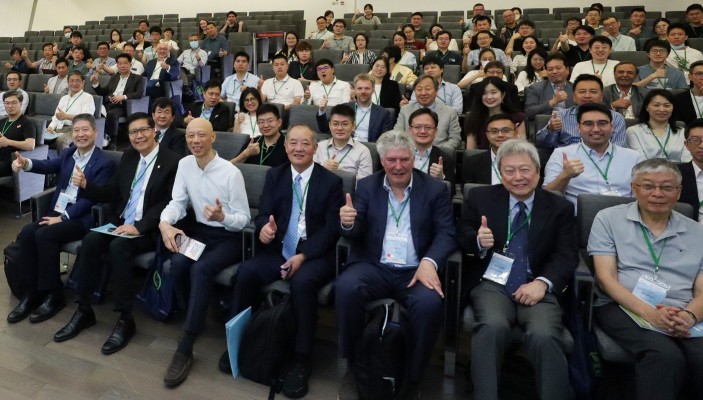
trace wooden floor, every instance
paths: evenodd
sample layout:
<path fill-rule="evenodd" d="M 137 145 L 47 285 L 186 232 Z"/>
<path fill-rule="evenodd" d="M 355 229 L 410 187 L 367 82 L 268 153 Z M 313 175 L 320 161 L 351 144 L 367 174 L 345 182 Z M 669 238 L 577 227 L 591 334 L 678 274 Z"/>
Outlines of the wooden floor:
<path fill-rule="evenodd" d="M 79 400 L 85 399 L 114 400 L 137 399 L 265 399 L 268 392 L 265 387 L 242 378 L 234 378 L 218 371 L 217 362 L 225 347 L 224 329 L 214 316 L 208 318 L 206 331 L 196 342 L 194 350 L 195 360 L 187 381 L 174 390 L 166 388 L 162 381 L 164 371 L 175 349 L 182 317 L 163 323 L 151 319 L 141 312 L 136 311 L 137 334 L 125 349 L 110 356 L 101 355 L 100 348 L 116 323 L 116 314 L 112 312 L 111 297 L 105 303 L 95 307 L 98 323 L 75 338 L 63 343 L 53 343 L 52 335 L 69 320 L 76 306 L 72 303 L 51 320 L 38 324 L 32 324 L 27 320 L 14 324 L 7 324 L 5 317 L 18 302 L 11 294 L 4 277 L 0 278 L 0 400 L 22 399 Z M 337 355 L 335 339 L 334 317 L 330 310 L 322 311 L 313 358 L 313 372 L 310 382 L 310 391 L 306 399 L 336 399 L 340 381 L 345 371 L 345 363 Z M 457 379 L 443 377 L 438 351 L 426 373 L 422 388 L 422 397 L 429 399 L 471 399 L 464 373 L 459 369 Z M 28 215 L 20 219 L 15 219 L 16 208 L 8 201 L 0 201 L 0 249 L 15 238 L 21 226 L 31 221 Z M 68 300 L 73 299 L 72 293 L 67 291 Z"/>

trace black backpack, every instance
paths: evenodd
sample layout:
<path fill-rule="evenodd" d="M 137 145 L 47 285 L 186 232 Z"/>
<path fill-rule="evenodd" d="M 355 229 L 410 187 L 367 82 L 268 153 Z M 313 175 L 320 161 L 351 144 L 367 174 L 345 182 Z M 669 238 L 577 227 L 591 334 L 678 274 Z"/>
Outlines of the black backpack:
<path fill-rule="evenodd" d="M 268 398 L 273 398 L 273 394 L 281 390 L 283 377 L 281 374 L 283 365 L 287 362 L 294 347 L 294 341 L 296 328 L 289 294 L 274 289 L 266 293 L 264 301 L 255 312 L 243 332 L 239 350 L 238 361 L 241 375 L 247 379 L 272 387 Z"/>
<path fill-rule="evenodd" d="M 7 246 L 4 250 L 4 269 L 8 285 L 13 295 L 19 299 L 21 299 L 23 292 L 20 282 L 20 271 L 21 269 L 20 262 L 21 264 L 20 255 L 21 257 L 19 241 L 14 241 Z"/>
<path fill-rule="evenodd" d="M 355 363 L 355 371 L 359 397 L 363 400 L 387 400 L 395 398 L 402 391 L 407 379 L 407 372 L 409 344 L 408 324 L 405 312 L 397 302 L 391 301 L 377 305 L 367 313 L 367 324 L 360 340 L 357 345 Z"/>

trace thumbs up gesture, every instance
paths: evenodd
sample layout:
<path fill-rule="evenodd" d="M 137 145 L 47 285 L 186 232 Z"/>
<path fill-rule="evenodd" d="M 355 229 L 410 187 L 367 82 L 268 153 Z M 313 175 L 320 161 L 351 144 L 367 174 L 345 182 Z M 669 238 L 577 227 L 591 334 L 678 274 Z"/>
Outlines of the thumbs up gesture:
<path fill-rule="evenodd" d="M 22 157 L 19 152 L 15 152 L 16 158 L 12 163 L 11 167 L 14 173 L 18 173 L 19 171 L 24 169 L 25 164 L 27 163 L 25 158 Z"/>
<path fill-rule="evenodd" d="M 558 113 L 559 112 L 553 111 L 552 116 L 549 121 L 548 126 L 548 130 L 551 131 L 561 131 L 561 130 L 563 126 L 563 122 Z"/>
<path fill-rule="evenodd" d="M 259 239 L 264 244 L 268 244 L 274 239 L 277 230 L 277 226 L 274 219 L 274 215 L 270 215 L 268 223 L 263 226 L 260 232 Z"/>
<path fill-rule="evenodd" d="M 340 208 L 340 220 L 343 227 L 350 229 L 354 224 L 357 213 L 356 209 L 353 207 L 351 195 L 348 192 L 346 195 L 346 204 Z"/>
<path fill-rule="evenodd" d="M 47 84 L 44 84 L 43 87 L 43 92 L 45 93 L 49 93 L 49 88 Z"/>
<path fill-rule="evenodd" d="M 551 104 L 553 108 L 555 106 L 559 103 L 567 100 L 568 95 L 563 86 L 558 86 L 556 92 L 555 90 L 553 99 L 550 104 Z"/>
<path fill-rule="evenodd" d="M 72 185 L 78 187 L 85 189 L 86 185 L 86 180 L 84 172 L 82 170 L 78 164 L 75 164 L 74 169 L 74 171 L 72 175 L 71 182 Z"/>
<path fill-rule="evenodd" d="M 568 35 L 564 34 L 565 33 L 560 32 L 560 34 L 558 38 L 558 41 L 562 43 L 568 43 L 569 38 Z"/>
<path fill-rule="evenodd" d="M 575 159 L 569 160 L 566 153 L 563 153 L 563 168 L 562 172 L 566 177 L 571 178 L 575 177 L 583 173 L 584 169 L 583 163 L 579 159 Z"/>
<path fill-rule="evenodd" d="M 333 154 L 332 157 L 324 162 L 323 165 L 326 169 L 331 170 L 337 170 L 339 166 L 339 162 L 335 160 L 337 154 Z"/>
<path fill-rule="evenodd" d="M 319 111 L 321 112 L 325 112 L 328 101 L 328 99 L 326 95 L 323 95 L 322 99 L 320 100 L 319 107 Z"/>
<path fill-rule="evenodd" d="M 493 234 L 491 230 L 487 224 L 487 219 L 484 215 L 481 218 L 481 225 L 478 230 L 478 238 L 480 246 L 484 249 L 488 249 L 494 246 L 494 239 Z"/>
<path fill-rule="evenodd" d="M 260 90 L 262 86 L 263 85 L 265 80 L 263 74 L 261 74 L 257 83 L 257 88 Z"/>
<path fill-rule="evenodd" d="M 192 115 L 191 111 L 189 111 L 188 114 L 183 120 L 184 125 L 186 126 L 195 118 Z"/>
<path fill-rule="evenodd" d="M 204 215 L 208 221 L 212 221 L 221 222 L 224 220 L 224 214 L 222 209 L 222 205 L 218 197 L 216 199 L 215 205 L 213 206 L 206 205 L 204 208 Z"/>
<path fill-rule="evenodd" d="M 305 100 L 309 100 L 310 98 L 310 92 L 309 88 L 306 88 L 304 92 L 304 98 Z"/>
<path fill-rule="evenodd" d="M 440 156 L 438 160 L 438 163 L 435 163 L 431 164 L 428 171 L 430 176 L 437 178 L 441 180 L 445 177 L 443 170 L 443 158 Z"/>
<path fill-rule="evenodd" d="M 246 150 L 248 155 L 251 156 L 258 155 L 260 152 L 260 147 L 258 143 L 256 142 L 255 138 L 252 137 L 248 146 Z"/>

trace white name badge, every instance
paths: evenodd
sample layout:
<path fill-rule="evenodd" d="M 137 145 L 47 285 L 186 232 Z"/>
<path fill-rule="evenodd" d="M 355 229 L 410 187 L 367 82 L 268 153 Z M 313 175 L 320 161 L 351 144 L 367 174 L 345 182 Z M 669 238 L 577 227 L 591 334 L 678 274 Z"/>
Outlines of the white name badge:
<path fill-rule="evenodd" d="M 622 196 L 618 190 L 611 188 L 607 187 L 600 190 L 601 195 L 612 196 L 622 197 Z"/>
<path fill-rule="evenodd" d="M 670 287 L 670 286 L 665 283 L 660 281 L 649 275 L 642 275 L 639 279 L 633 291 L 633 293 L 636 297 L 654 307 L 658 304 L 661 304 L 665 297 Z"/>
<path fill-rule="evenodd" d="M 70 198 L 70 202 L 75 204 L 77 197 L 78 191 L 78 187 L 75 186 L 71 184 L 70 183 L 64 191 Z"/>
<path fill-rule="evenodd" d="M 385 242 L 386 255 L 385 253 L 387 263 L 398 264 L 402 265 L 407 263 L 407 256 L 408 238 L 403 235 L 387 235 Z"/>
<path fill-rule="evenodd" d="M 501 285 L 505 285 L 507 283 L 514 260 L 514 259 L 494 252 L 486 271 L 483 276 L 483 278 L 490 280 Z"/>
<path fill-rule="evenodd" d="M 63 213 L 66 209 L 68 205 L 71 201 L 71 197 L 65 192 L 61 192 L 57 200 L 54 210 L 55 211 L 59 213 Z"/>

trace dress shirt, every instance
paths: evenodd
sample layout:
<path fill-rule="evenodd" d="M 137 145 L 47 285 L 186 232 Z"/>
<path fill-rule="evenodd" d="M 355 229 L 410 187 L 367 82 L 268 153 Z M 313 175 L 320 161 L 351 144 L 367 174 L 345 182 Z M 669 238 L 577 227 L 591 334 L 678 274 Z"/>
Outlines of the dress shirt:
<path fill-rule="evenodd" d="M 332 39 L 334 36 L 334 34 L 326 29 L 322 31 L 316 31 L 311 33 L 308 38 L 311 39 Z"/>
<path fill-rule="evenodd" d="M 647 86 L 648 89 L 660 88 L 665 89 L 688 89 L 689 87 L 682 71 L 677 68 L 673 68 L 669 65 L 665 63 L 664 67 L 666 72 L 666 77 L 653 79 Z M 638 66 L 638 76 L 635 82 L 638 82 L 655 72 L 655 69 L 649 64 Z"/>
<path fill-rule="evenodd" d="M 278 103 L 286 105 L 291 105 L 296 97 L 304 97 L 304 90 L 301 82 L 287 75 L 283 80 L 279 80 L 276 78 L 270 78 L 265 81 L 261 89 L 261 93 L 266 96 L 268 103 Z"/>
<path fill-rule="evenodd" d="M 21 108 L 22 114 L 26 115 L 27 107 L 28 109 L 29 100 L 29 96 L 27 92 L 22 89 L 17 89 L 17 92 L 21 93 L 23 97 Z M 8 115 L 5 109 L 4 102 L 0 101 L 0 119 L 8 117 Z M 2 95 L 6 92 L 0 92 L 0 100 L 2 97 Z"/>
<path fill-rule="evenodd" d="M 152 74 L 149 78 L 149 80 L 159 80 L 162 69 L 161 63 L 162 62 L 157 59 L 155 65 L 154 70 Z M 169 65 L 166 70 L 167 72 L 170 70 L 171 66 Z M 166 62 L 166 59 L 164 59 L 163 62 Z"/>
<path fill-rule="evenodd" d="M 297 224 L 298 226 L 299 240 L 303 241 L 307 239 L 306 224 L 305 216 L 307 199 L 308 199 L 306 188 L 309 184 L 314 165 L 314 163 L 301 173 L 298 173 L 291 164 L 292 182 L 295 182 L 296 177 L 299 175 L 301 176 L 300 184 L 301 194 L 303 198 L 302 207 Z M 297 206 L 295 195 L 292 196 L 293 202 L 293 207 Z M 289 224 L 294 222 L 289 220 Z"/>
<path fill-rule="evenodd" d="M 365 108 L 358 105 L 356 102 L 354 106 L 355 110 L 355 125 L 354 138 L 360 141 L 364 142 L 368 142 L 368 133 L 371 110 L 371 106 Z"/>
<path fill-rule="evenodd" d="M 467 66 L 475 66 L 480 64 L 479 56 L 481 49 L 470 50 L 467 60 Z M 495 53 L 496 60 L 501 62 L 503 65 L 508 66 L 510 65 L 510 61 L 509 61 L 507 56 L 504 51 L 498 48 L 492 48 L 491 46 L 491 50 Z"/>
<path fill-rule="evenodd" d="M 38 69 L 40 74 L 42 69 L 51 69 L 55 70 L 56 68 L 53 59 L 50 59 L 42 58 L 36 62 L 40 63 L 39 64 Z"/>
<path fill-rule="evenodd" d="M 221 50 L 229 51 L 230 46 L 227 38 L 223 35 L 218 33 L 215 38 L 211 38 L 207 35 L 201 42 L 201 48 L 207 52 L 208 56 L 208 60 L 212 60 L 220 57 L 218 52 Z"/>
<path fill-rule="evenodd" d="M 327 98 L 327 107 L 332 107 L 336 105 L 346 103 L 351 100 L 351 87 L 349 83 L 335 78 L 331 84 L 325 84 L 320 81 L 311 82 L 309 86 L 310 98 L 308 101 L 310 104 L 319 105 L 325 95 Z"/>
<path fill-rule="evenodd" d="M 684 128 L 679 128 L 676 132 L 672 132 L 669 126 L 667 125 L 665 137 L 657 138 L 646 123 L 641 123 L 627 128 L 627 143 L 629 148 L 639 152 L 647 159 L 656 158 L 666 158 L 671 162 L 679 163 L 691 161 L 692 157 L 685 145 Z M 661 150 L 663 145 L 664 151 Z"/>
<path fill-rule="evenodd" d="M 605 64 L 598 64 L 591 60 L 580 62 L 573 67 L 570 80 L 573 84 L 577 76 L 583 74 L 591 74 L 595 75 L 597 70 L 599 72 L 604 87 L 615 84 L 614 69 L 619 62 L 619 61 L 608 59 Z"/>
<path fill-rule="evenodd" d="M 526 88 L 535 83 L 541 82 L 543 80 L 537 75 L 535 76 L 535 80 L 531 81 L 528 79 L 526 71 L 521 71 L 518 75 L 515 81 L 515 84 L 517 88 L 519 93 L 524 93 L 525 89 Z M 563 104 L 564 102 L 559 103 Z"/>
<path fill-rule="evenodd" d="M 612 102 L 619 100 L 621 98 L 631 100 L 633 92 L 632 85 L 624 97 L 622 92 L 619 87 L 615 84 L 604 88 L 604 90 L 611 90 L 612 94 L 611 106 L 612 108 Z M 637 118 L 633 111 L 632 102 L 629 107 L 624 110 L 620 108 L 616 110 L 622 114 L 624 118 L 631 119 Z"/>
<path fill-rule="evenodd" d="M 578 124 L 576 117 L 577 106 L 566 109 L 559 109 L 555 110 L 563 121 L 563 128 L 559 131 L 549 131 L 547 125 L 538 130 L 536 137 L 537 146 L 548 147 L 560 147 L 581 142 L 581 137 L 578 128 Z M 622 115 L 611 109 L 612 127 L 612 131 L 611 142 L 619 146 L 623 147 L 627 146 L 625 121 Z"/>
<path fill-rule="evenodd" d="M 144 68 L 143 64 L 139 61 L 135 59 L 133 59 L 131 63 L 131 71 L 137 75 L 142 75 L 144 72 Z"/>
<path fill-rule="evenodd" d="M 73 96 L 69 94 L 63 96 L 58 103 L 57 110 L 59 109 L 68 114 L 76 115 L 86 113 L 93 115 L 95 112 L 95 104 L 93 96 L 81 90 Z M 59 120 L 54 113 L 49 126 L 54 129 L 60 129 L 66 126 L 71 126 L 73 121 L 69 119 L 65 120 Z"/>
<path fill-rule="evenodd" d="M 429 175 L 430 161 L 430 154 L 432 147 L 431 145 L 429 148 L 422 152 L 420 152 L 416 147 L 414 154 L 415 154 L 414 163 L 414 168 L 419 170 Z"/>
<path fill-rule="evenodd" d="M 133 179 L 135 180 L 139 178 L 138 173 L 141 174 L 139 167 L 143 161 L 146 165 L 146 169 L 143 173 L 143 184 L 141 185 L 139 197 L 137 203 L 135 221 L 141 221 L 143 214 L 143 208 L 146 189 L 155 164 L 155 160 L 159 152 L 158 142 L 156 146 L 146 157 L 140 155 L 140 160 Z"/>
<path fill-rule="evenodd" d="M 242 172 L 228 161 L 221 158 L 217 155 L 202 169 L 198 166 L 195 156 L 190 155 L 180 159 L 172 193 L 172 199 L 162 212 L 160 219 L 172 225 L 186 216 L 187 207 L 191 203 L 197 222 L 214 227 L 220 227 L 230 231 L 241 231 L 250 221 L 250 212 Z M 225 216 L 222 222 L 208 221 L 203 214 L 205 206 L 214 206 L 217 198 L 221 202 L 223 212 Z"/>
<path fill-rule="evenodd" d="M 461 90 L 458 85 L 442 80 L 438 87 L 436 100 L 454 109 L 460 115 L 463 111 L 463 96 Z M 411 96 L 411 102 L 416 102 L 414 90 Z"/>
<path fill-rule="evenodd" d="M 368 148 L 357 140 L 350 138 L 347 144 L 341 148 L 335 147 L 332 138 L 321 141 L 319 143 L 313 159 L 317 163 L 321 164 L 333 157 L 339 164 L 338 169 L 356 174 L 357 181 L 373 173 L 373 165 L 370 152 Z"/>
<path fill-rule="evenodd" d="M 188 49 L 183 52 L 178 58 L 179 65 L 186 69 L 189 73 L 194 74 L 197 67 L 201 67 L 205 65 L 207 60 L 207 52 L 201 49 L 191 50 L 193 49 Z M 196 57 L 196 53 L 201 57 L 199 62 Z"/>
<path fill-rule="evenodd" d="M 703 170 L 694 162 L 692 162 L 693 169 L 695 174 L 699 202 L 699 215 L 698 222 L 703 223 Z"/>
<path fill-rule="evenodd" d="M 387 178 L 385 176 L 383 186 L 388 193 L 388 207 L 385 234 L 383 241 L 383 252 L 380 261 L 385 264 L 396 267 L 417 267 L 419 264 L 419 259 L 413 241 L 411 227 L 411 220 L 410 197 L 412 189 L 413 177 L 410 181 L 404 192 L 403 200 L 399 202 L 394 195 Z M 386 255 L 390 253 L 390 249 L 388 245 L 389 236 L 402 236 L 407 238 L 407 244 L 405 258 L 405 264 L 399 264 L 389 263 Z M 399 219 L 397 227 L 395 218 L 393 216 L 393 210 Z"/>
<path fill-rule="evenodd" d="M 54 94 L 67 94 L 69 89 L 68 88 L 68 81 L 67 76 L 62 78 L 57 75 L 50 78 L 47 84 L 48 90 L 49 88 L 49 93 Z"/>
<path fill-rule="evenodd" d="M 626 35 L 620 34 L 617 37 L 611 36 L 610 37 L 612 44 L 611 51 L 636 51 L 636 44 L 634 39 Z"/>
<path fill-rule="evenodd" d="M 491 184 L 494 185 L 498 184 L 502 184 L 502 178 L 499 173 L 498 166 L 496 162 L 496 155 L 492 148 L 491 150 L 490 148 L 491 160 Z M 511 198 L 512 200 L 512 195 Z"/>
<path fill-rule="evenodd" d="M 244 78 L 240 80 L 236 72 L 225 79 L 222 85 L 222 89 L 221 98 L 226 101 L 231 102 L 235 104 L 235 109 L 239 112 L 239 103 L 242 91 L 242 86 L 248 87 L 257 88 L 259 80 L 257 76 L 248 72 L 245 72 Z"/>
<path fill-rule="evenodd" d="M 411 52 L 406 50 L 399 61 L 397 63 L 401 65 L 405 66 L 413 70 L 417 67 L 417 60 L 415 55 Z"/>

